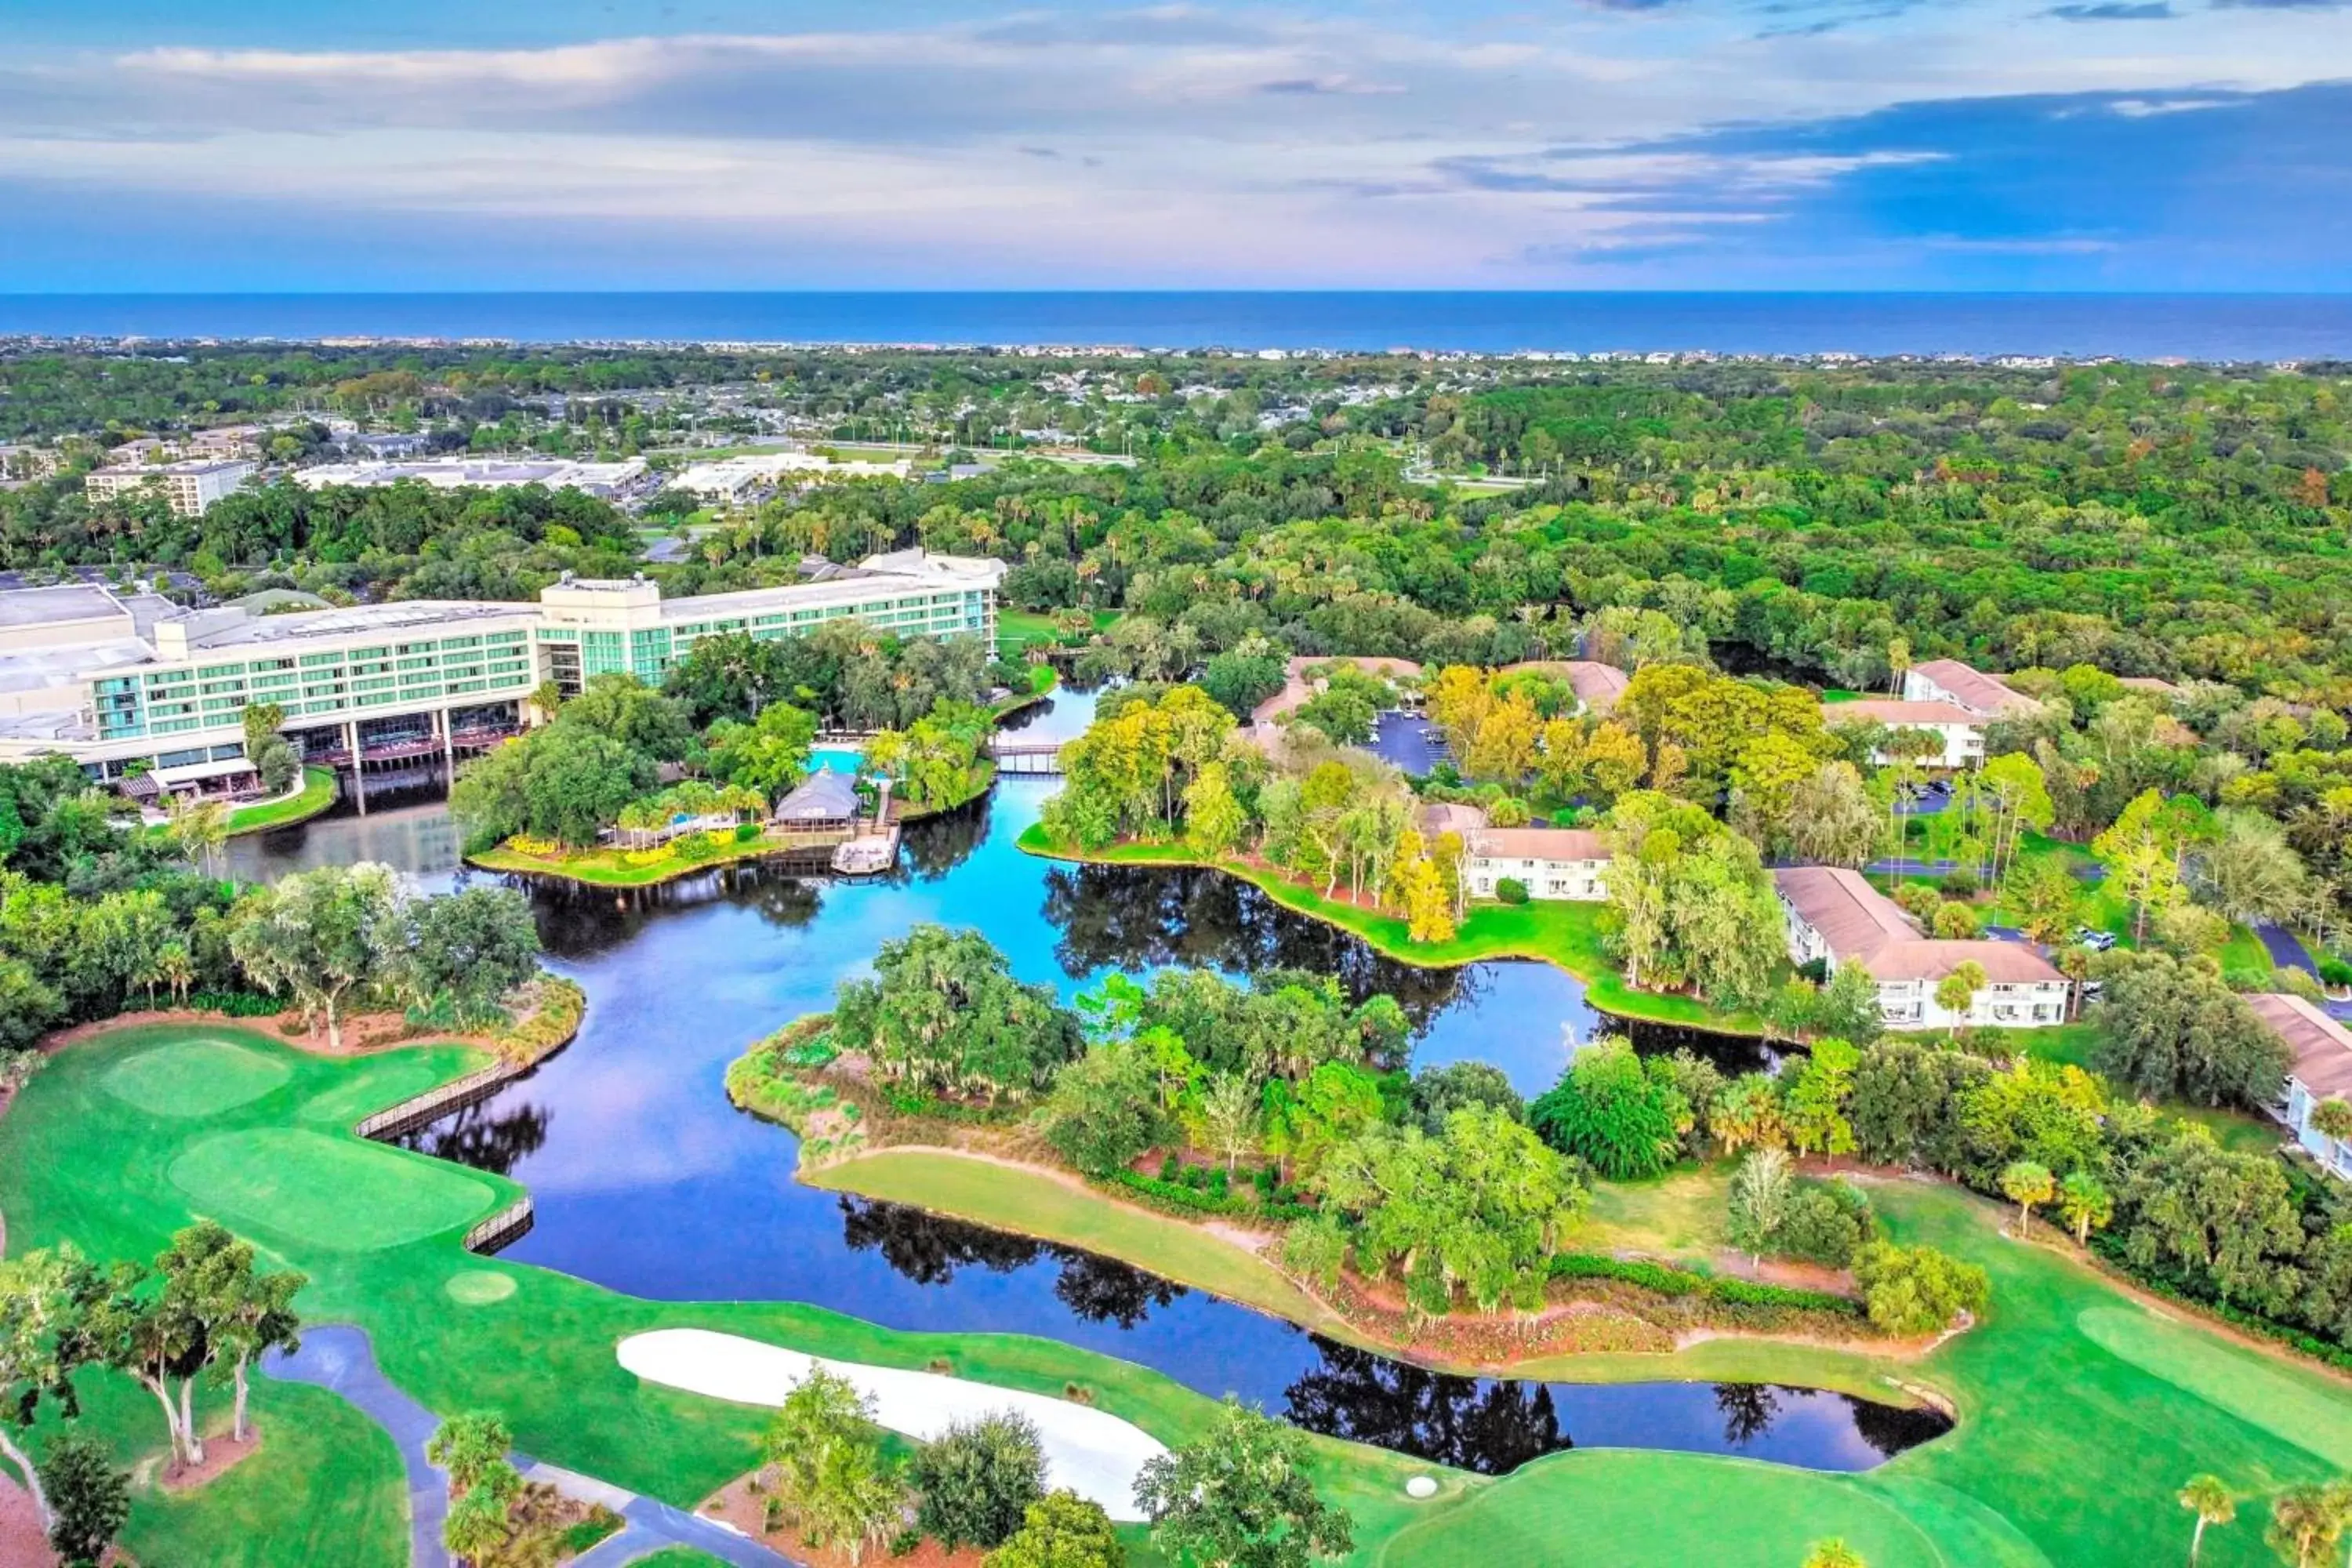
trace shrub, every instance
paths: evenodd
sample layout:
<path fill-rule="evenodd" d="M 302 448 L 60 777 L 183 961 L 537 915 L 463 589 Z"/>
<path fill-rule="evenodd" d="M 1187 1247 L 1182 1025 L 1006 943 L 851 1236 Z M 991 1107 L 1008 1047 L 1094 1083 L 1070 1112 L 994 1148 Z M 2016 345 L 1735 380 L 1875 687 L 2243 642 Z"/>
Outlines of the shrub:
<path fill-rule="evenodd" d="M 1871 1321 L 1886 1332 L 1904 1336 L 1943 1331 L 1962 1311 L 1981 1312 L 1989 1299 L 1989 1278 L 1981 1268 L 1956 1260 L 1930 1247 L 1905 1247 L 1876 1240 L 1864 1247 L 1854 1258 L 1854 1272 Z"/>
<path fill-rule="evenodd" d="M 1528 1107 L 1528 1122 L 1552 1147 L 1580 1157 L 1605 1176 L 1620 1180 L 1654 1174 L 1665 1169 L 1679 1153 L 1680 1128 L 1691 1112 L 1676 1087 L 1671 1064 L 1660 1058 L 1645 1063 L 1624 1039 L 1601 1040 L 1579 1054 L 1558 1084 Z"/>
<path fill-rule="evenodd" d="M 1973 897 L 1980 889 L 1979 879 L 1973 870 L 1964 868 L 1957 868 L 1940 876 L 1936 885 L 1943 894 L 1955 899 L 1968 899 Z"/>
<path fill-rule="evenodd" d="M 919 1449 L 908 1465 L 908 1479 L 919 1494 L 917 1526 L 952 1549 L 967 1543 L 993 1548 L 1019 1531 L 1027 1510 L 1044 1498 L 1045 1459 L 1037 1426 L 1019 1415 L 998 1411 L 969 1423 L 954 1422 L 942 1436 Z"/>
<path fill-rule="evenodd" d="M 262 1017 L 276 1016 L 285 1012 L 289 1005 L 289 999 L 244 992 L 199 992 L 189 996 L 186 1005 L 194 1009 L 215 1011 L 237 1017 Z"/>
<path fill-rule="evenodd" d="M 732 836 L 734 841 L 738 843 L 746 843 L 757 838 L 763 830 L 763 825 L 755 821 L 740 824 L 733 831 Z"/>
<path fill-rule="evenodd" d="M 1528 902 L 1528 891 L 1524 882 L 1516 879 L 1505 878 L 1498 879 L 1496 885 L 1496 897 L 1501 903 L 1516 905 Z"/>
<path fill-rule="evenodd" d="M 1874 1235 L 1874 1216 L 1865 1196 L 1849 1182 L 1834 1180 L 1824 1183 L 1806 1183 L 1799 1188 L 1771 1241 L 1771 1250 L 1778 1255 L 1834 1268 L 1850 1266 L 1858 1249 Z"/>
<path fill-rule="evenodd" d="M 2341 958 L 2330 956 L 2319 960 L 2317 965 L 2319 976 L 2328 985 L 2337 987 L 2352 986 L 2352 963 Z"/>

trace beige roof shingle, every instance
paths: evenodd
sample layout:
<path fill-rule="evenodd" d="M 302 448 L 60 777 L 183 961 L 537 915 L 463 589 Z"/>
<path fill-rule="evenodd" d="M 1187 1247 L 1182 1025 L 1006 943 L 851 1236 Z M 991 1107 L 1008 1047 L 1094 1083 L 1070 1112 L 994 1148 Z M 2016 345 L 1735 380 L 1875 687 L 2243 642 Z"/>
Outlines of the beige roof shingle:
<path fill-rule="evenodd" d="M 2010 688 L 1997 677 L 1982 672 L 1957 659 L 1940 658 L 1922 662 L 1911 668 L 1953 696 L 1962 704 L 1979 712 L 1995 716 L 2031 710 L 2039 706 L 2033 700 Z"/>
<path fill-rule="evenodd" d="M 2252 1011 L 2286 1044 L 2294 1055 L 2289 1073 L 2315 1095 L 2323 1098 L 2352 1092 L 2352 1032 L 2303 998 L 2282 993 L 2248 994 L 2244 999 Z"/>
<path fill-rule="evenodd" d="M 1612 856 L 1601 834 L 1590 830 L 1545 827 L 1485 828 L 1466 840 L 1472 854 L 1496 858 L 1516 858 L 1557 861 L 1606 861 Z"/>

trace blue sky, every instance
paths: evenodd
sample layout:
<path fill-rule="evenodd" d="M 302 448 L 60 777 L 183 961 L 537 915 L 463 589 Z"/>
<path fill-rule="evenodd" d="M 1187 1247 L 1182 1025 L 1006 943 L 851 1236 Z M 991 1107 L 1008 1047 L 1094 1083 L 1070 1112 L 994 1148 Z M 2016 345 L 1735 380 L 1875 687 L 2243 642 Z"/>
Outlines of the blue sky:
<path fill-rule="evenodd" d="M 1337 5 L 990 6 L 919 0 L 887 6 L 712 0 L 409 0 L 400 5 L 11 0 L 0 96 L 0 291 L 616 288 L 1295 287 L 2347 289 L 2352 277 L 2352 5 L 2244 0 L 1555 0 L 1543 5 L 1387 0 Z"/>

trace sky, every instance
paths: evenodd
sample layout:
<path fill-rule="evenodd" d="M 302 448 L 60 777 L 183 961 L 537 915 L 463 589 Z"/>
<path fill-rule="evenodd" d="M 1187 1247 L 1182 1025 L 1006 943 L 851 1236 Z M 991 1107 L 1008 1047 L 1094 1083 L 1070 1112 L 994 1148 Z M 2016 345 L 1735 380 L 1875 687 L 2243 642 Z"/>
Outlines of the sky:
<path fill-rule="evenodd" d="M 390 3 L 7 0 L 7 47 L 0 49 L 0 292 L 480 289 L 1330 288 L 2352 290 L 2352 0 L 1359 0 L 1358 4 L 1023 6 L 720 0 L 394 0 Z"/>

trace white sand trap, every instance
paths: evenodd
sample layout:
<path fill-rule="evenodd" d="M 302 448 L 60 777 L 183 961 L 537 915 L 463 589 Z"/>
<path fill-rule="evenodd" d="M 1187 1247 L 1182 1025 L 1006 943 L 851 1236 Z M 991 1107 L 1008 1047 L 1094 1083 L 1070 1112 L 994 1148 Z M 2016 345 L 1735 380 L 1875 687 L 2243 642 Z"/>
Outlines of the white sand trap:
<path fill-rule="evenodd" d="M 926 1442 L 944 1434 L 950 1424 L 1001 1411 L 1018 1413 L 1034 1424 L 1042 1439 L 1049 1488 L 1067 1488 L 1101 1505 L 1115 1521 L 1138 1521 L 1144 1517 L 1133 1500 L 1134 1482 L 1145 1460 L 1168 1452 L 1164 1445 L 1125 1419 L 1066 1400 L 934 1373 L 823 1360 L 743 1336 L 682 1328 L 628 1336 L 616 1348 L 620 1364 L 645 1380 L 735 1403 L 778 1406 L 814 1365 L 845 1377 L 874 1401 L 875 1418 L 881 1426 Z"/>

